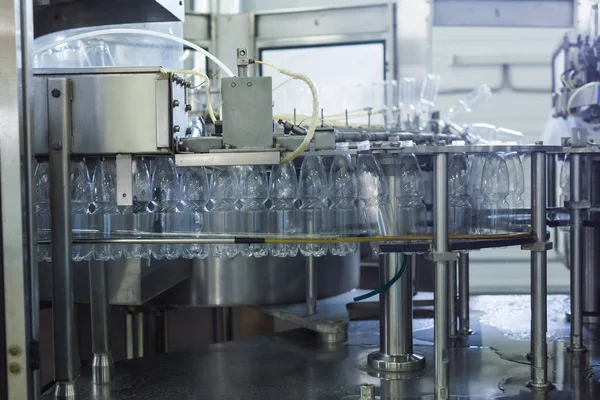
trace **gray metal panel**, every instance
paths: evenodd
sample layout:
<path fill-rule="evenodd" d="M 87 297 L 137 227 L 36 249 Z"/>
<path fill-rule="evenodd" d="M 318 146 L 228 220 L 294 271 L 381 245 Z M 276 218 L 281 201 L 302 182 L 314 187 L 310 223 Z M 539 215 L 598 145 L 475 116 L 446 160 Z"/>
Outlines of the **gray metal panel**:
<path fill-rule="evenodd" d="M 74 139 L 73 154 L 102 154 L 135 153 L 150 154 L 162 152 L 157 147 L 157 142 L 168 147 L 171 130 L 170 126 L 171 105 L 169 92 L 161 93 L 166 98 L 157 98 L 155 84 L 162 76 L 156 73 L 144 73 L 116 74 L 67 75 L 73 80 L 73 133 Z M 46 99 L 42 96 L 44 76 L 35 76 L 34 88 L 36 91 L 34 100 L 35 114 L 36 154 L 47 154 L 47 113 Z M 168 80 L 161 84 L 168 86 Z"/>
<path fill-rule="evenodd" d="M 0 95 L 0 159 L 1 249 L 0 272 L 2 276 L 3 289 L 0 293 L 3 297 L 0 301 L 0 307 L 5 308 L 1 314 L 0 332 L 0 357 L 2 365 L 0 369 L 0 396 L 12 400 L 30 399 L 37 395 L 34 388 L 36 371 L 32 371 L 29 346 L 32 339 L 32 330 L 36 330 L 39 322 L 31 319 L 32 301 L 36 300 L 30 296 L 32 274 L 35 270 L 27 260 L 27 255 L 31 253 L 28 247 L 33 238 L 27 227 L 33 225 L 30 213 L 32 207 L 25 207 L 25 196 L 30 195 L 30 181 L 34 172 L 29 170 L 29 175 L 24 176 L 22 168 L 30 162 L 23 157 L 24 143 L 30 139 L 26 137 L 30 127 L 29 112 L 30 88 L 25 84 L 30 82 L 31 24 L 31 2 L 24 2 L 16 0 L 1 0 L 0 5 L 0 27 L 2 31 L 0 38 L 0 80 L 4 83 Z M 6 349 L 10 348 L 17 350 L 8 355 Z M 13 373 L 7 373 L 7 369 L 12 369 Z"/>
<path fill-rule="evenodd" d="M 262 14 L 256 15 L 256 36 L 258 40 L 278 38 L 304 36 L 318 36 L 355 34 L 359 32 L 364 33 L 379 33 L 388 31 L 389 21 L 389 12 L 386 4 L 379 5 L 328 9 Z"/>
<path fill-rule="evenodd" d="M 210 32 L 211 28 L 211 15 L 207 14 L 186 13 L 186 19 L 184 23 L 184 39 L 194 42 L 201 41 L 209 41 L 211 38 Z"/>
<path fill-rule="evenodd" d="M 574 12 L 573 1 L 558 1 L 538 0 L 516 1 L 494 0 L 481 1 L 475 0 L 437 0 L 435 3 L 434 26 L 480 26 L 537 27 L 568 28 L 573 25 Z"/>
<path fill-rule="evenodd" d="M 272 77 L 244 77 L 242 78 L 222 78 L 222 93 L 223 103 L 222 107 L 223 119 L 223 138 L 224 144 L 228 144 L 236 148 L 264 148 L 273 146 L 273 119 L 272 96 Z"/>

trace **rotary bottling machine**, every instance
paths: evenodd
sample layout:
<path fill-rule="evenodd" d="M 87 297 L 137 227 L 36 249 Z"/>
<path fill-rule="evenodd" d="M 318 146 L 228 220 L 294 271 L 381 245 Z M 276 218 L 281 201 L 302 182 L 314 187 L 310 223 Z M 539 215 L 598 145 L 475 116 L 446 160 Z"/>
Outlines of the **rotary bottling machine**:
<path fill-rule="evenodd" d="M 582 293 L 593 283 L 583 253 L 584 225 L 593 228 L 593 199 L 585 199 L 583 176 L 591 177 L 595 147 L 579 129 L 563 146 L 494 144 L 474 145 L 472 135 L 433 117 L 424 130 L 391 123 L 384 129 L 316 126 L 308 129 L 289 120 L 273 124 L 271 77 L 249 77 L 248 66 L 256 61 L 241 47 L 237 51 L 237 75 L 221 79 L 222 113 L 210 136 L 188 137 L 184 134 L 191 111 L 192 72 L 158 67 L 123 67 L 39 69 L 26 82 L 34 115 L 29 133 L 29 155 L 50 162 L 51 238 L 36 244 L 52 246 L 52 262 L 39 265 L 40 287 L 32 286 L 32 295 L 53 302 L 54 383 L 42 398 L 75 399 L 305 399 L 504 398 L 510 399 L 597 398 L 594 341 L 583 344 Z M 378 270 L 383 289 L 379 295 L 379 322 L 358 318 L 362 307 L 351 304 L 358 282 L 360 254 L 341 257 L 247 258 L 207 258 L 203 260 L 131 260 L 71 262 L 72 245 L 125 244 L 217 244 L 278 243 L 271 236 L 193 235 L 122 236 L 73 238 L 71 228 L 69 162 L 74 158 L 116 157 L 117 204 L 124 206 L 132 204 L 132 157 L 173 157 L 179 167 L 210 167 L 248 165 L 274 165 L 297 151 L 300 160 L 308 149 L 312 152 L 327 157 L 338 153 L 336 142 L 348 142 L 347 154 L 358 154 L 356 142 L 367 140 L 392 189 L 399 159 L 402 153 L 415 154 L 432 181 L 426 188 L 430 234 L 397 236 L 357 236 L 348 238 L 365 244 L 379 242 Z M 109 304 L 132 305 L 149 304 L 154 307 L 255 305 L 267 314 L 305 328 L 242 341 L 112 363 L 110 341 Z M 449 233 L 447 157 L 452 153 L 485 154 L 498 152 L 517 152 L 531 157 L 531 206 L 503 213 L 508 220 L 518 217 L 522 224 L 503 233 Z M 531 296 L 469 297 L 469 252 L 488 248 L 518 246 L 531 253 Z M 567 219 L 550 189 L 555 184 L 556 154 L 570 153 L 570 209 L 571 331 L 564 330 L 562 298 L 546 296 L 547 253 L 552 247 L 547 231 L 548 225 L 564 224 Z M 18 344 L 16 337 L 6 334 L 8 399 L 37 398 L 39 391 L 37 371 L 35 350 L 35 331 L 28 343 Z M 414 268 L 421 252 L 434 264 L 434 308 L 426 307 L 413 319 L 413 268 L 409 268 L 391 285 L 407 253 Z M 93 363 L 80 371 L 74 304 L 90 301 Z M 598 85 L 585 85 L 574 78 L 566 105 L 568 114 L 590 104 L 578 100 L 592 89 L 591 99 L 597 100 Z M 303 235 L 290 237 L 298 244 L 336 238 Z M 593 83 L 595 79 L 588 69 L 573 68 Z M 488 222 L 485 209 L 472 218 Z M 397 195 L 390 189 L 389 200 L 393 205 Z M 579 42 L 582 55 L 588 42 Z M 3 222 L 3 236 L 10 232 Z M 77 16 L 77 1 L 71 10 Z"/>

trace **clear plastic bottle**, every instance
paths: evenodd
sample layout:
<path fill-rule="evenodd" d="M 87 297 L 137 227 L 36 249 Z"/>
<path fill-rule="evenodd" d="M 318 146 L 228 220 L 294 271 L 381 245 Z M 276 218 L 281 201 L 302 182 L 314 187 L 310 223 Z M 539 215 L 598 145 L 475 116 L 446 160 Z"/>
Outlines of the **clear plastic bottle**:
<path fill-rule="evenodd" d="M 240 231 L 250 235 L 263 233 L 268 230 L 268 210 L 266 206 L 266 202 L 268 198 L 268 182 L 266 172 L 264 166 L 244 166 L 241 170 L 239 177 L 240 220 L 241 224 Z M 241 246 L 241 254 L 247 257 L 263 257 L 268 255 L 268 246 L 265 244 L 251 244 Z"/>
<path fill-rule="evenodd" d="M 358 187 L 358 196 L 363 206 L 362 221 L 361 228 L 371 236 L 387 236 L 395 234 L 396 226 L 396 222 L 394 211 L 388 198 L 389 190 L 382 168 L 375 158 L 370 152 L 370 143 L 367 141 L 357 143 L 358 153 L 356 164 Z M 372 243 L 373 250 L 377 255 L 379 252 L 379 247 L 378 243 Z"/>
<path fill-rule="evenodd" d="M 416 110 L 416 79 L 412 77 L 408 77 L 400 80 L 398 84 L 399 86 L 399 99 L 400 121 L 402 128 L 411 130 Z"/>
<path fill-rule="evenodd" d="M 423 81 L 420 94 L 420 111 L 419 109 L 420 116 L 419 120 L 421 129 L 424 129 L 431 116 L 438 94 L 440 86 L 440 75 L 428 74 Z"/>
<path fill-rule="evenodd" d="M 331 207 L 330 205 L 332 224 L 332 232 L 339 237 L 355 236 L 357 234 L 358 212 L 357 204 L 358 196 L 358 183 L 355 169 L 349 154 L 339 154 L 334 157 L 331 165 L 329 181 L 331 185 Z M 344 256 L 355 253 L 358 247 L 356 243 L 337 243 L 330 246 L 331 255 Z M 336 143 L 336 150 L 343 152 L 347 152 L 349 147 L 348 143 Z"/>
<path fill-rule="evenodd" d="M 301 229 L 298 218 L 298 211 L 296 205 L 296 197 L 298 189 L 298 182 L 294 166 L 291 162 L 286 164 L 273 166 L 270 176 L 269 194 L 272 204 L 269 210 L 271 231 L 281 237 L 288 235 L 292 235 L 299 234 Z M 270 246 L 271 255 L 277 257 L 293 257 L 297 255 L 298 251 L 298 245 L 294 244 L 279 244 Z"/>
<path fill-rule="evenodd" d="M 467 155 L 464 153 L 455 153 L 450 155 L 449 159 L 448 178 L 448 193 L 449 233 L 454 234 L 466 234 L 470 233 L 472 224 L 472 207 L 469 201 L 469 169 Z"/>
<path fill-rule="evenodd" d="M 564 157 L 560 170 L 559 183 L 561 190 L 559 201 L 559 206 L 565 207 L 565 202 L 568 202 L 570 198 L 570 167 L 569 156 L 567 153 Z M 570 232 L 570 224 L 565 226 L 561 226 L 559 229 L 564 232 Z"/>
<path fill-rule="evenodd" d="M 134 158 L 132 162 L 132 206 L 127 206 L 122 209 L 123 222 L 125 230 L 130 231 L 133 236 L 139 237 L 140 234 L 146 234 L 152 231 L 152 215 L 149 206 L 152 199 L 152 183 L 149 171 L 147 160 L 142 157 L 138 158 Z M 150 246 L 142 244 L 123 245 L 123 256 L 126 258 L 144 258 L 150 256 Z"/>
<path fill-rule="evenodd" d="M 484 153 L 477 153 L 470 155 L 469 160 L 469 187 L 468 192 L 470 196 L 470 201 L 474 214 L 478 216 L 473 222 L 472 233 L 481 233 L 480 218 L 480 212 L 483 199 L 482 182 L 483 174 L 483 170 L 488 154 Z"/>
<path fill-rule="evenodd" d="M 302 202 L 299 210 L 299 214 L 302 225 L 302 233 L 309 235 L 327 234 L 329 231 L 329 221 L 328 198 L 329 194 L 328 187 L 327 176 L 322 158 L 310 152 L 305 156 L 301 167 L 298 191 L 298 199 Z M 302 255 L 319 257 L 327 254 L 327 244 L 318 243 L 316 244 L 301 244 L 299 248 Z"/>
<path fill-rule="evenodd" d="M 397 168 L 397 176 L 395 180 L 397 233 L 401 235 L 413 235 L 425 233 L 427 220 L 426 215 L 426 208 L 423 199 L 424 195 L 422 174 L 419 165 L 417 157 L 413 154 L 405 153 L 400 158 L 400 162 Z"/>
<path fill-rule="evenodd" d="M 70 166 L 71 205 L 72 239 L 92 238 L 98 234 L 91 234 L 92 226 L 92 217 L 91 212 L 96 208 L 92 203 L 92 184 L 85 159 L 77 161 L 72 161 Z M 75 261 L 86 261 L 91 259 L 93 254 L 93 246 L 85 244 L 74 244 L 72 247 L 72 259 Z"/>
<path fill-rule="evenodd" d="M 201 167 L 197 168 L 186 168 L 181 177 L 181 189 L 182 193 L 181 212 L 186 215 L 186 221 L 188 221 L 188 227 L 186 230 L 193 233 L 199 234 L 205 231 L 205 217 L 207 212 L 206 207 L 206 203 L 209 196 L 209 187 L 208 180 L 205 168 Z M 208 256 L 208 245 L 200 244 L 183 245 L 182 257 L 190 259 L 196 258 L 203 259 Z"/>
<path fill-rule="evenodd" d="M 484 215 L 482 221 L 483 232 L 492 233 L 502 233 L 507 231 L 506 225 L 503 221 L 504 214 L 508 209 L 508 204 L 506 200 L 510 192 L 510 181 L 508 167 L 505 159 L 503 153 L 491 153 L 487 159 L 483 168 L 482 187 L 483 199 L 481 207 Z"/>
<path fill-rule="evenodd" d="M 152 198 L 154 210 L 153 232 L 166 234 L 179 232 L 183 227 L 181 225 L 181 215 L 178 215 L 178 203 L 181 199 L 181 193 L 179 183 L 179 179 L 173 159 L 169 157 L 160 157 L 155 160 L 155 164 L 152 182 Z M 178 258 L 181 254 L 182 245 L 178 244 L 162 244 L 151 246 L 152 256 L 157 259 L 173 259 Z"/>
<path fill-rule="evenodd" d="M 239 181 L 233 167 L 215 167 L 212 174 L 210 210 L 208 215 L 210 220 L 210 233 L 221 233 L 233 234 L 238 233 L 238 211 L 236 207 L 237 196 L 239 192 Z M 239 245 L 229 244 L 216 244 L 211 246 L 211 252 L 213 257 L 227 257 L 232 258 L 240 253 Z"/>
<path fill-rule="evenodd" d="M 505 157 L 509 173 L 509 179 L 510 191 L 507 200 L 509 206 L 513 213 L 517 212 L 524 209 L 524 202 L 522 198 L 525 189 L 524 186 L 524 174 L 521 159 L 518 153 L 515 152 L 505 153 Z M 516 213 L 515 215 L 511 220 L 512 230 L 519 230 L 519 220 Z"/>
<path fill-rule="evenodd" d="M 50 240 L 51 236 L 50 226 L 50 193 L 49 170 L 49 164 L 46 160 L 38 163 L 35 171 L 36 193 L 36 211 L 37 233 L 37 240 Z M 51 262 L 51 246 L 46 244 L 42 245 L 37 245 L 37 251 L 38 261 Z"/>
<path fill-rule="evenodd" d="M 492 94 L 490 87 L 488 85 L 482 84 L 467 94 L 465 98 L 460 100 L 449 110 L 447 118 L 449 121 L 456 122 L 470 113 L 477 107 L 488 99 Z"/>
<path fill-rule="evenodd" d="M 121 215 L 117 207 L 116 182 L 116 162 L 114 158 L 104 157 L 97 163 L 92 181 L 92 221 L 94 229 L 98 230 L 101 238 L 109 238 L 117 235 L 116 231 L 122 230 L 122 222 Z M 122 245 L 114 244 L 98 244 L 94 246 L 94 258 L 103 261 L 113 260 L 121 258 L 122 254 Z"/>

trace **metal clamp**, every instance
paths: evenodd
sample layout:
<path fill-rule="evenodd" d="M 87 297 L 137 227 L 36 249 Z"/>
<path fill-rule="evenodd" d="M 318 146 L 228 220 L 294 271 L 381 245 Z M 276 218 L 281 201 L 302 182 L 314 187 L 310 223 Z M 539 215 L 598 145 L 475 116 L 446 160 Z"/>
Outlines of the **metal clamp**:
<path fill-rule="evenodd" d="M 589 200 L 582 200 L 580 201 L 564 201 L 564 207 L 568 209 L 575 210 L 581 210 L 588 209 L 592 206 Z"/>
<path fill-rule="evenodd" d="M 424 257 L 431 261 L 436 262 L 448 262 L 457 261 L 459 257 L 459 253 L 453 252 L 431 252 L 427 254 Z"/>
<path fill-rule="evenodd" d="M 545 252 L 552 249 L 553 247 L 553 242 L 548 242 L 538 241 L 533 243 L 523 244 L 521 247 L 522 250 L 527 250 L 533 252 Z"/>

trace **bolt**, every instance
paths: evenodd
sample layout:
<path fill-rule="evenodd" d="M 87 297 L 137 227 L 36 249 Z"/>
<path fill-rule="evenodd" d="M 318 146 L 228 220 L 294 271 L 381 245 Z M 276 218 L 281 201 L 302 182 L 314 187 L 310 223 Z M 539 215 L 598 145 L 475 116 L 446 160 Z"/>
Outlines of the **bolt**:
<path fill-rule="evenodd" d="M 236 87 L 236 83 L 234 82 L 232 82 L 231 85 L 231 87 Z"/>
<path fill-rule="evenodd" d="M 61 91 L 58 89 L 53 89 L 51 93 L 54 98 L 59 98 L 61 94 Z"/>
<path fill-rule="evenodd" d="M 127 196 L 126 192 L 125 194 L 124 192 L 122 195 L 123 198 L 126 198 Z"/>
<path fill-rule="evenodd" d="M 52 144 L 52 148 L 55 150 L 60 150 L 62 148 L 62 144 L 61 141 L 53 141 Z"/>
<path fill-rule="evenodd" d="M 173 104 L 174 109 L 175 107 L 179 107 L 180 103 L 179 100 L 175 100 L 174 99 Z"/>
<path fill-rule="evenodd" d="M 21 350 L 19 346 L 15 345 L 9 347 L 8 351 L 11 356 L 16 357 L 20 356 L 21 352 Z"/>
<path fill-rule="evenodd" d="M 239 54 L 240 56 L 244 56 L 246 55 L 246 51 L 244 50 L 240 50 Z"/>
<path fill-rule="evenodd" d="M 252 87 L 252 83 L 250 82 L 248 82 L 247 85 L 248 87 Z"/>
<path fill-rule="evenodd" d="M 374 400 L 375 398 L 374 385 L 372 384 L 361 384 L 360 387 L 360 400 Z"/>
<path fill-rule="evenodd" d="M 19 363 L 13 362 L 9 364 L 9 372 L 14 375 L 16 375 L 20 373 L 21 371 L 21 367 Z"/>
<path fill-rule="evenodd" d="M 537 145 L 543 145 L 543 141 L 535 141 L 534 144 Z"/>
<path fill-rule="evenodd" d="M 183 85 L 184 81 L 183 78 L 179 77 L 177 78 L 177 82 L 179 85 Z"/>
<path fill-rule="evenodd" d="M 186 104 L 185 109 L 186 112 L 192 111 L 192 106 L 190 104 Z"/>
<path fill-rule="evenodd" d="M 179 79 L 179 76 L 177 74 L 173 74 L 172 77 L 172 81 L 175 82 Z"/>
<path fill-rule="evenodd" d="M 180 126 L 176 125 L 173 127 L 173 131 L 176 133 L 180 132 L 181 129 Z"/>

